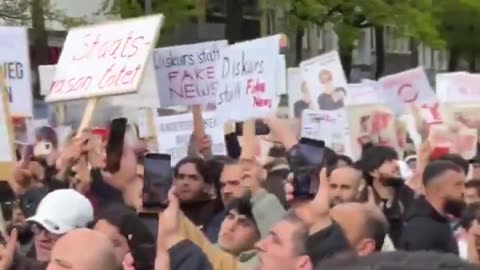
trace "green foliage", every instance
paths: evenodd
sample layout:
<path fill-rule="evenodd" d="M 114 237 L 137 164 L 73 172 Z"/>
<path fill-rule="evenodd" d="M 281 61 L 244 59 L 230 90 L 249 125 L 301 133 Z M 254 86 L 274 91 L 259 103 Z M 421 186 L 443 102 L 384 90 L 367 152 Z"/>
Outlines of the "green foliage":
<path fill-rule="evenodd" d="M 398 27 L 403 35 L 411 37 L 420 42 L 423 42 L 433 47 L 443 47 L 444 43 L 437 28 L 436 16 L 434 17 L 432 0 L 321 0 L 287 0 L 290 2 L 288 11 L 289 17 L 295 25 L 307 25 L 312 23 L 323 27 L 327 22 L 333 24 L 336 31 L 339 36 L 342 47 L 353 47 L 361 29 L 366 27 L 390 25 Z"/>
<path fill-rule="evenodd" d="M 152 9 L 153 13 L 161 13 L 165 15 L 165 20 L 163 28 L 170 29 L 181 23 L 187 21 L 196 15 L 195 4 L 195 0 L 152 0 Z M 143 7 L 135 0 L 113 0 L 113 6 L 109 12 L 110 14 L 119 15 L 123 18 L 129 18 L 143 16 L 145 13 Z M 108 3 L 112 0 L 105 0 L 104 9 L 108 8 Z"/>
<path fill-rule="evenodd" d="M 475 53 L 480 51 L 480 1 L 476 0 L 437 0 L 435 12 L 437 17 L 439 32 L 440 30 L 442 37 L 446 40 L 448 48 L 455 49 L 464 54 Z"/>

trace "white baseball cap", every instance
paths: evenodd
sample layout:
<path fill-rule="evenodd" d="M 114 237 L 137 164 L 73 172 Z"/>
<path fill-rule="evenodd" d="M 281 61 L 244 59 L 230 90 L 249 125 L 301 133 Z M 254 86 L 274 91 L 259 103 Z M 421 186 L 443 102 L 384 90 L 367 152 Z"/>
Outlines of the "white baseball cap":
<path fill-rule="evenodd" d="M 36 211 L 35 215 L 27 219 L 28 222 L 38 223 L 51 233 L 61 235 L 77 228 L 83 228 L 87 227 L 89 223 L 93 221 L 94 215 L 93 207 L 89 200 L 85 196 L 74 190 L 70 189 L 60 189 L 47 194 L 41 201 Z"/>

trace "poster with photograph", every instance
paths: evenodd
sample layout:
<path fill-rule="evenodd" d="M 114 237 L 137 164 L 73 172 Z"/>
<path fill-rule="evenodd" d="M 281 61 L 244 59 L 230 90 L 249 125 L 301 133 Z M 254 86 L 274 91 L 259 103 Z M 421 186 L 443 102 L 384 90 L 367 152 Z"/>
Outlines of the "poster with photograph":
<path fill-rule="evenodd" d="M 363 145 L 370 142 L 375 144 L 389 146 L 397 150 L 401 157 L 402 153 L 400 143 L 402 139 L 399 135 L 401 130 L 397 128 L 396 118 L 394 113 L 389 108 L 384 105 L 364 105 L 362 106 L 355 106 L 347 107 L 347 116 L 350 129 L 350 138 L 353 155 L 355 159 L 360 158 Z"/>
<path fill-rule="evenodd" d="M 468 160 L 473 158 L 477 154 L 478 133 L 476 129 L 464 127 L 452 128 L 446 125 L 432 125 L 430 128 L 429 138 L 431 142 L 433 147 L 438 148 L 447 148 L 449 153 L 453 153 L 458 154 L 464 158 Z"/>
<path fill-rule="evenodd" d="M 332 149 L 339 154 L 347 154 L 346 144 L 348 133 L 346 118 L 346 111 L 344 110 L 331 111 L 319 110 L 318 111 L 312 110 L 303 110 L 302 121 L 301 137 L 324 141 L 326 146 Z"/>
<path fill-rule="evenodd" d="M 303 111 L 307 109 L 313 109 L 313 102 L 312 97 L 309 91 L 306 83 L 303 79 L 302 74 L 300 68 L 289 68 L 287 72 L 288 74 L 288 90 L 289 112 L 290 118 L 295 119 L 301 119 Z"/>
<path fill-rule="evenodd" d="M 332 111 L 344 109 L 345 105 L 345 98 L 347 94 L 348 85 L 340 59 L 338 52 L 333 51 L 328 53 L 315 57 L 300 64 L 302 75 L 306 83 L 305 88 L 301 91 L 306 92 L 311 96 L 312 100 L 313 109 L 318 109 L 328 111 Z"/>

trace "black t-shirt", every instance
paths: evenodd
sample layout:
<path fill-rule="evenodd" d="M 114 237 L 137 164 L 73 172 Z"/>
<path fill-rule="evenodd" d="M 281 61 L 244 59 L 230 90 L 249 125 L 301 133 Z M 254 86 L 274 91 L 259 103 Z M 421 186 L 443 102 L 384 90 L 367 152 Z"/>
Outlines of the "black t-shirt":
<path fill-rule="evenodd" d="M 318 100 L 318 104 L 320 109 L 323 110 L 329 110 L 329 111 L 333 110 L 337 110 L 343 108 L 344 106 L 343 100 L 335 101 L 333 99 L 332 95 L 327 94 L 323 93 L 324 94 L 319 95 Z"/>
<path fill-rule="evenodd" d="M 298 100 L 298 101 L 294 103 L 294 117 L 297 118 L 301 118 L 302 116 L 302 112 L 309 107 L 309 104 L 303 100 Z"/>
<path fill-rule="evenodd" d="M 307 252 L 311 260 L 314 265 L 318 264 L 321 261 L 332 257 L 340 253 L 346 252 L 351 250 L 349 243 L 342 229 L 337 223 L 333 222 L 330 226 L 314 234 L 309 236 L 306 242 L 306 246 Z"/>

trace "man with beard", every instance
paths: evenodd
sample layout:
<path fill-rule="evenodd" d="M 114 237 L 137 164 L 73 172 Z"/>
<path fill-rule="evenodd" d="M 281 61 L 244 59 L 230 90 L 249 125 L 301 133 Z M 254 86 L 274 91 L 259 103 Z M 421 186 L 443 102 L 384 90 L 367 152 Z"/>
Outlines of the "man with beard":
<path fill-rule="evenodd" d="M 423 183 L 425 187 L 425 197 L 419 198 L 412 207 L 406 217 L 406 225 L 403 231 L 400 246 L 403 249 L 410 251 L 431 250 L 441 252 L 458 254 L 458 246 L 449 222 L 448 215 L 459 217 L 465 207 L 463 198 L 465 189 L 464 184 L 466 176 L 462 168 L 452 162 L 451 161 L 434 161 L 427 165 L 423 174 Z"/>
<path fill-rule="evenodd" d="M 415 192 L 406 185 L 400 175 L 400 170 L 398 162 L 398 153 L 392 148 L 384 146 L 373 146 L 363 151 L 359 164 L 362 168 L 366 184 L 372 188 L 375 202 L 383 211 L 389 223 L 390 227 L 389 236 L 396 247 L 398 246 L 402 231 L 404 222 L 404 215 L 411 205 L 415 198 Z"/>

